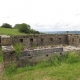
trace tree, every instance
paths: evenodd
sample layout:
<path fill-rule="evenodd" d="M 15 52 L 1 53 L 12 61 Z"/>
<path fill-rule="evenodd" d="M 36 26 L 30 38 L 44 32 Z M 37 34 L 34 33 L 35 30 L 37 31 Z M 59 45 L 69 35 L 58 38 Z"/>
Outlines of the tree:
<path fill-rule="evenodd" d="M 14 28 L 19 29 L 20 32 L 26 33 L 39 34 L 41 34 L 39 32 L 32 29 L 31 29 L 30 25 L 26 24 L 27 23 L 24 23 L 20 24 L 15 24 Z"/>
<path fill-rule="evenodd" d="M 19 30 L 20 32 L 27 33 L 32 33 L 30 32 L 31 30 L 30 25 L 23 23 L 21 25 L 20 23 Z"/>
<path fill-rule="evenodd" d="M 39 31 L 35 31 L 35 34 L 40 34 L 40 32 Z"/>
<path fill-rule="evenodd" d="M 17 29 L 19 29 L 21 24 L 15 24 L 14 28 Z"/>
<path fill-rule="evenodd" d="M 12 25 L 11 25 L 7 23 L 3 23 L 1 27 L 4 28 L 12 28 Z"/>
<path fill-rule="evenodd" d="M 31 33 L 36 34 L 40 34 L 40 32 L 35 30 L 31 29 Z"/>

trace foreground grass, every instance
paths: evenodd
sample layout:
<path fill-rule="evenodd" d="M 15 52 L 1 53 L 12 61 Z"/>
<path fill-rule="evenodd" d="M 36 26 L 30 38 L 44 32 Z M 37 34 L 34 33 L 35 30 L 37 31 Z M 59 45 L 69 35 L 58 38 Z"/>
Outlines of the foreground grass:
<path fill-rule="evenodd" d="M 19 29 L 15 29 L 5 28 L 1 28 L 0 26 L 0 34 L 4 34 L 11 35 L 24 35 L 26 33 L 21 33 L 17 30 Z"/>
<path fill-rule="evenodd" d="M 16 68 L 12 66 L 11 69 L 10 67 L 8 71 L 7 69 L 7 73 L 5 70 L 5 74 L 4 72 L 3 76 L 0 76 L 0 80 L 80 80 L 80 55 L 74 54 L 75 53 L 70 53 L 70 54 L 59 57 L 55 56 L 48 62 L 46 62 L 38 63 L 37 65 L 29 66 L 29 65 L 23 68 L 14 69 Z"/>
<path fill-rule="evenodd" d="M 62 63 L 62 64 L 58 66 L 54 66 L 42 68 L 39 68 L 31 70 L 26 71 L 26 70 L 22 72 L 23 71 L 20 72 L 19 73 L 17 69 L 17 73 L 14 74 L 10 76 L 3 75 L 0 79 L 1 80 L 5 80 L 7 77 L 7 80 L 80 80 L 80 62 L 77 63 L 73 64 L 68 64 Z"/>

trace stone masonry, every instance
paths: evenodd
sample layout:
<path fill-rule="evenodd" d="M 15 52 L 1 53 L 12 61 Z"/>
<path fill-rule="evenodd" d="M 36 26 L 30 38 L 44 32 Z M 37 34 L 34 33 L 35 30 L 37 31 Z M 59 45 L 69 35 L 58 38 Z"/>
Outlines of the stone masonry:
<path fill-rule="evenodd" d="M 48 60 L 50 59 L 53 54 L 57 52 L 60 56 L 61 55 L 63 51 L 63 48 L 59 47 L 61 48 L 46 48 L 42 49 L 30 50 L 26 50 L 21 52 L 21 56 L 19 57 L 20 56 L 16 56 L 15 51 L 12 45 L 17 43 L 21 43 L 26 46 L 27 49 L 31 47 L 38 46 L 43 46 L 47 45 L 46 46 L 50 45 L 52 46 L 59 45 L 63 44 L 61 45 L 72 45 L 78 47 L 76 46 L 80 46 L 80 34 L 42 34 L 38 35 L 37 34 L 33 35 L 25 35 L 9 36 L 4 36 L 4 35 L 2 36 L 1 34 L 0 39 L 0 44 L 2 47 L 3 56 L 4 64 L 6 65 L 14 63 L 12 64 L 15 64 L 16 62 L 17 66 L 25 66 L 26 64 L 35 63 L 39 61 L 43 61 L 47 59 Z"/>

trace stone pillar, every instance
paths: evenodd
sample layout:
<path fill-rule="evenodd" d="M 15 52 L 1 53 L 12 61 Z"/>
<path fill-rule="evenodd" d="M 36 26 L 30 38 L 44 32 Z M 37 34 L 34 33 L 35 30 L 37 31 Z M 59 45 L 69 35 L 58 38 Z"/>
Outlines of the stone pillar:
<path fill-rule="evenodd" d="M 3 57 L 4 67 L 7 67 L 13 64 L 14 65 L 15 64 L 16 66 L 16 56 L 15 51 L 12 45 L 8 46 L 2 46 Z"/>
<path fill-rule="evenodd" d="M 6 35 L 2 35 L 1 38 L 1 46 L 5 46 L 12 45 L 12 41 L 11 37 Z"/>

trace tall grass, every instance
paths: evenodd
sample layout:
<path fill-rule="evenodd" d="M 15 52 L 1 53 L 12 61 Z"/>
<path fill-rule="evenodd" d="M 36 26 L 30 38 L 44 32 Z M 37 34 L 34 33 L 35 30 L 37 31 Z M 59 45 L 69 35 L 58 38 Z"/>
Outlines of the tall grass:
<path fill-rule="evenodd" d="M 9 72 L 6 74 L 10 75 L 14 73 L 15 73 L 15 74 L 24 72 L 34 70 L 40 69 L 41 67 L 41 69 L 49 67 L 56 66 L 57 67 L 62 65 L 63 64 L 74 64 L 80 62 L 80 55 L 75 52 L 76 53 L 72 52 L 69 52 L 69 53 L 61 55 L 61 56 L 56 55 L 52 56 L 50 60 L 49 61 L 41 62 L 40 62 L 35 65 L 30 66 L 32 65 L 26 65 L 25 67 L 19 68 L 15 68 L 15 66 L 8 67 L 10 68 L 5 71 Z"/>

